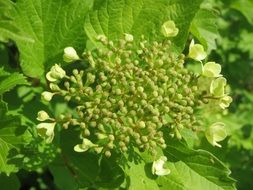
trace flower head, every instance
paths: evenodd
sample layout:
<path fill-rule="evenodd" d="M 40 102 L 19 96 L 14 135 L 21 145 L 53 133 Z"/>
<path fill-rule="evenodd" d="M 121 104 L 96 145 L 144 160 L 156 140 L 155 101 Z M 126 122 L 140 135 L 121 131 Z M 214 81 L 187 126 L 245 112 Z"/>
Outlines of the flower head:
<path fill-rule="evenodd" d="M 67 47 L 64 49 L 64 53 L 63 58 L 65 62 L 71 62 L 76 61 L 80 59 L 78 55 L 77 54 L 76 50 L 72 47 Z"/>
<path fill-rule="evenodd" d="M 40 136 L 46 139 L 46 143 L 51 143 L 54 137 L 54 128 L 56 123 L 54 122 L 52 123 L 41 123 L 37 125 L 37 129 L 39 136 Z"/>
<path fill-rule="evenodd" d="M 227 136 L 227 134 L 225 128 L 225 124 L 221 122 L 215 122 L 217 123 L 213 123 L 205 132 L 205 135 L 209 143 L 213 145 L 214 146 L 222 147 L 221 146 L 221 145 L 216 142 L 218 142 L 224 140 Z"/>
<path fill-rule="evenodd" d="M 49 115 L 44 111 L 42 110 L 38 112 L 37 116 L 37 120 L 40 121 L 44 121 L 50 119 Z"/>
<path fill-rule="evenodd" d="M 84 152 L 91 148 L 96 147 L 97 147 L 97 145 L 93 143 L 88 139 L 87 138 L 83 138 L 83 140 L 82 144 L 78 144 L 74 147 L 74 151 L 79 152 Z"/>
<path fill-rule="evenodd" d="M 226 95 L 227 96 L 222 97 L 219 102 L 219 106 L 223 109 L 227 109 L 225 108 L 229 107 L 230 103 L 232 102 L 232 98 L 231 97 Z"/>
<path fill-rule="evenodd" d="M 188 57 L 189 57 L 195 60 L 200 61 L 201 61 L 205 59 L 207 55 L 205 51 L 203 46 L 200 44 L 195 44 L 193 39 L 190 44 Z"/>
<path fill-rule="evenodd" d="M 167 21 L 164 23 L 163 24 L 161 28 L 161 33 L 166 37 L 174 37 L 178 34 L 179 30 L 176 26 L 174 22 L 175 21 L 170 20 L 168 21 Z"/>
<path fill-rule="evenodd" d="M 161 156 L 158 160 L 154 161 L 152 165 L 152 174 L 155 175 L 161 176 L 170 174 L 170 170 L 168 169 L 166 169 L 163 167 L 166 161 L 167 161 L 167 157 L 163 156 Z"/>
<path fill-rule="evenodd" d="M 41 94 L 42 100 L 50 102 L 48 101 L 52 101 L 51 100 L 55 93 L 47 92 L 49 91 L 45 91 Z"/>
<path fill-rule="evenodd" d="M 225 92 L 226 80 L 224 77 L 220 77 L 216 79 L 215 79 L 211 82 L 210 89 L 210 93 L 217 97 L 221 97 L 224 96 Z"/>
<path fill-rule="evenodd" d="M 207 62 L 202 68 L 202 75 L 208 77 L 220 77 L 221 75 L 220 76 L 221 69 L 221 65 L 214 62 Z"/>
<path fill-rule="evenodd" d="M 47 80 L 51 82 L 54 82 L 65 77 L 66 73 L 58 64 L 55 64 L 46 75 Z"/>

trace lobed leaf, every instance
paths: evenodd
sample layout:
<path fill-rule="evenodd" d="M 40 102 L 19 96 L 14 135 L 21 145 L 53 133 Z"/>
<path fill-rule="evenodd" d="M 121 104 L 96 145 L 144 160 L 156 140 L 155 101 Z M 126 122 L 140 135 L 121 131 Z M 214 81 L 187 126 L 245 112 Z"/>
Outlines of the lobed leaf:
<path fill-rule="evenodd" d="M 67 46 L 73 46 L 79 50 L 83 50 L 83 45 L 85 42 L 85 34 L 83 30 L 82 24 L 84 21 L 85 16 L 87 12 L 92 6 L 94 0 L 70 0 L 72 1 L 61 0 L 57 1 L 53 0 L 41 0 L 37 1 L 31 0 L 20 0 L 15 5 L 15 9 L 12 9 L 11 14 L 15 22 L 15 26 L 25 32 L 29 37 L 33 39 L 33 42 L 14 39 L 15 40 L 20 53 L 20 61 L 23 72 L 30 77 L 40 77 L 48 67 L 52 66 L 55 62 L 62 61 L 63 49 Z"/>
<path fill-rule="evenodd" d="M 26 79 L 22 74 L 16 72 L 12 73 L 5 72 L 3 68 L 0 68 L 0 95 L 4 94 L 3 93 L 8 91 L 17 85 L 19 85 L 23 84 L 24 85 L 28 84 L 27 80 Z"/>
<path fill-rule="evenodd" d="M 33 40 L 26 35 L 21 29 L 16 26 L 14 19 L 11 15 L 11 10 L 14 9 L 14 3 L 10 0 L 0 0 L 0 41 L 6 42 L 10 39 L 24 41 L 28 41 L 33 42 Z"/>

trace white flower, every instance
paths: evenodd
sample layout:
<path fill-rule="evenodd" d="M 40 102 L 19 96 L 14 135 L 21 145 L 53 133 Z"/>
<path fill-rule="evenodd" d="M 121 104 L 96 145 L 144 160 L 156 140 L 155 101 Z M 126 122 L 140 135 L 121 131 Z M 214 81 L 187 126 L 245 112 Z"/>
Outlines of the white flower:
<path fill-rule="evenodd" d="M 125 40 L 128 42 L 133 42 L 134 38 L 133 39 L 133 35 L 125 33 Z"/>
<path fill-rule="evenodd" d="M 38 112 L 37 116 L 37 120 L 40 121 L 44 121 L 50 119 L 49 115 L 44 111 L 42 110 Z"/>
<path fill-rule="evenodd" d="M 96 147 L 97 147 L 97 145 L 93 143 L 88 139 L 87 138 L 83 138 L 83 140 L 82 144 L 78 144 L 74 147 L 74 151 L 79 152 L 84 152 L 91 148 Z"/>
<path fill-rule="evenodd" d="M 222 97 L 219 102 L 219 106 L 223 109 L 227 109 L 225 108 L 229 107 L 230 103 L 232 102 L 232 98 L 231 97 L 226 95 L 227 96 Z"/>
<path fill-rule="evenodd" d="M 77 54 L 76 50 L 72 47 L 67 47 L 64 49 L 64 53 L 63 57 L 64 61 L 70 63 L 68 62 L 72 62 L 80 59 L 78 55 Z"/>
<path fill-rule="evenodd" d="M 55 122 L 51 123 L 41 123 L 37 125 L 37 129 L 39 136 L 40 136 L 46 139 L 46 143 L 51 143 L 54 137 L 54 128 L 56 124 Z"/>
<path fill-rule="evenodd" d="M 218 142 L 224 140 L 227 136 L 227 134 L 225 128 L 225 124 L 221 122 L 215 122 L 217 123 L 213 123 L 210 127 L 206 129 L 205 133 L 206 139 L 207 137 L 208 142 L 214 146 L 221 147 L 221 145 L 216 142 Z"/>
<path fill-rule="evenodd" d="M 226 79 L 224 77 L 220 77 L 216 79 L 215 79 L 211 82 L 210 89 L 210 93 L 217 97 L 223 97 L 225 93 Z"/>
<path fill-rule="evenodd" d="M 194 40 L 192 40 L 190 44 L 188 57 L 189 57 L 195 60 L 200 61 L 205 59 L 207 55 L 205 51 L 203 46 L 200 44 L 194 44 Z"/>
<path fill-rule="evenodd" d="M 219 77 L 223 75 L 220 75 L 221 69 L 221 65 L 214 62 L 207 62 L 202 68 L 202 75 L 208 77 Z"/>
<path fill-rule="evenodd" d="M 155 175 L 161 176 L 170 174 L 170 170 L 168 169 L 163 168 L 164 165 L 167 160 L 167 157 L 163 156 L 161 156 L 158 160 L 154 161 L 152 165 L 152 174 Z"/>
<path fill-rule="evenodd" d="M 41 94 L 42 100 L 50 102 L 48 101 L 52 101 L 51 100 L 53 96 L 55 94 L 47 91 L 45 91 Z"/>
<path fill-rule="evenodd" d="M 174 22 L 175 21 L 170 20 L 165 22 L 164 22 L 161 28 L 161 33 L 166 37 L 174 37 L 178 34 L 179 30 L 176 26 Z"/>
<path fill-rule="evenodd" d="M 54 82 L 65 77 L 66 73 L 58 64 L 55 64 L 46 75 L 47 80 L 51 82 Z"/>

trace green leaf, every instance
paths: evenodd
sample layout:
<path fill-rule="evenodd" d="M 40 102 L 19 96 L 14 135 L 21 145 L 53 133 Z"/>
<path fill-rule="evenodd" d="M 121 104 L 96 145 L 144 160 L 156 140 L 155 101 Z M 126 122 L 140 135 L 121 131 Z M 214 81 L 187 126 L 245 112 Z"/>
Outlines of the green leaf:
<path fill-rule="evenodd" d="M 67 163 L 62 159 L 58 159 L 52 163 L 49 167 L 50 171 L 52 174 L 54 178 L 54 182 L 58 188 L 64 190 L 62 189 L 74 190 L 78 189 L 78 183 L 76 177 L 75 179 L 75 174 L 70 170 L 69 169 L 67 165 L 64 165 Z"/>
<path fill-rule="evenodd" d="M 253 8 L 253 4 L 252 0 L 236 0 L 232 2 L 231 7 L 239 11 L 245 16 L 249 23 L 253 25 L 253 16 L 252 12 Z"/>
<path fill-rule="evenodd" d="M 30 138 L 30 134 L 26 131 L 24 131 L 24 130 L 20 123 L 20 117 L 15 116 L 11 116 L 7 114 L 7 106 L 4 102 L 0 101 L 0 153 L 1 151 L 0 158 L 0 172 L 4 172 L 8 175 L 12 172 L 17 172 L 18 168 L 13 164 L 9 164 L 8 161 L 8 156 L 10 149 L 14 149 L 18 150 L 20 146 L 24 145 L 28 142 Z"/>
<path fill-rule="evenodd" d="M 1 96 L 4 92 L 8 91 L 17 85 L 26 84 L 28 84 L 25 77 L 21 74 L 16 72 L 12 73 L 5 72 L 3 68 L 0 68 L 0 94 Z"/>
<path fill-rule="evenodd" d="M 0 0 L 0 41 L 7 42 L 9 38 L 16 40 L 24 41 L 28 41 L 32 42 L 33 40 L 26 35 L 25 35 L 23 31 L 21 31 L 15 24 L 14 19 L 11 15 L 10 12 L 13 8 L 14 10 L 14 3 L 10 0 Z"/>
<path fill-rule="evenodd" d="M 187 2 L 186 4 L 184 0 L 173 0 L 169 1 L 165 0 L 159 0 L 155 1 L 151 0 L 105 0 L 100 6 L 96 6 L 97 9 L 93 11 L 87 16 L 85 24 L 85 30 L 90 40 L 97 46 L 99 46 L 96 40 L 98 35 L 103 35 L 107 36 L 111 40 L 116 40 L 123 37 L 124 33 L 128 33 L 132 34 L 137 41 L 143 33 L 148 39 L 157 39 L 157 35 L 161 37 L 160 29 L 163 23 L 168 20 L 173 20 L 175 23 L 177 28 L 179 28 L 179 34 L 175 37 L 174 41 L 181 51 L 185 44 L 188 34 L 189 27 L 192 20 L 194 16 L 197 11 L 202 0 L 193 1 L 193 0 Z"/>
<path fill-rule="evenodd" d="M 212 51 L 211 50 L 216 48 L 216 41 L 215 41 L 218 37 L 219 35 L 217 26 L 216 22 L 218 17 L 212 11 L 205 9 L 200 9 L 195 16 L 192 23 L 191 24 L 190 31 L 200 42 L 208 51 Z"/>
<path fill-rule="evenodd" d="M 216 185 L 206 179 L 188 166 L 188 165 L 181 161 L 179 161 L 179 162 L 167 164 L 169 169 L 172 170 L 170 174 L 166 176 L 160 177 L 157 179 L 157 183 L 160 185 L 160 189 L 163 190 L 169 189 L 172 190 L 204 190 L 202 189 L 209 190 L 223 190 L 223 188 Z"/>
<path fill-rule="evenodd" d="M 253 59 L 253 32 L 248 32 L 245 30 L 243 30 L 240 35 L 240 39 L 238 47 L 241 51 L 247 53 L 248 51 L 249 55 L 249 58 L 252 59 Z"/>
<path fill-rule="evenodd" d="M 201 190 L 204 189 L 210 190 L 217 189 L 231 190 L 236 189 L 234 185 L 235 181 L 230 177 L 229 178 L 230 171 L 223 163 L 210 153 L 206 151 L 202 150 L 197 150 L 189 149 L 185 143 L 181 142 L 176 139 L 171 139 L 167 140 L 167 147 L 164 151 L 165 156 L 167 156 L 168 160 L 179 161 L 173 164 L 168 168 L 172 170 L 170 175 L 166 176 L 164 179 L 158 180 L 158 183 L 164 187 L 163 189 L 173 184 L 175 190 L 176 189 L 188 190 L 192 189 L 196 190 L 197 189 Z"/>
<path fill-rule="evenodd" d="M 122 169 L 116 161 L 116 160 L 113 155 L 112 157 L 109 158 L 103 157 L 100 163 L 100 170 L 99 179 L 97 183 L 99 186 L 110 189 L 116 188 L 120 186 L 123 182 L 125 177 Z"/>
<path fill-rule="evenodd" d="M 151 178 L 150 177 L 150 176 L 154 177 L 151 173 L 151 166 L 147 164 L 144 163 L 146 162 L 141 162 L 137 164 L 133 163 L 135 162 L 130 162 L 132 163 L 129 163 L 129 168 L 127 168 L 125 172 L 129 177 L 129 190 L 143 189 L 148 190 L 158 190 L 160 189 L 155 180 Z M 148 170 L 146 173 L 145 169 L 148 168 Z"/>
<path fill-rule="evenodd" d="M 7 175 L 1 174 L 0 177 L 1 190 L 16 190 L 20 189 L 20 183 L 18 177 L 15 175 L 5 176 Z"/>
<path fill-rule="evenodd" d="M 48 67 L 57 62 L 62 61 L 63 49 L 67 46 L 73 46 L 79 50 L 83 50 L 85 42 L 85 35 L 82 24 L 84 21 L 85 16 L 87 12 L 92 6 L 94 0 L 70 0 L 72 1 L 61 0 L 57 1 L 53 0 L 19 0 L 15 5 L 16 8 L 12 10 L 12 14 L 16 26 L 21 29 L 35 41 L 33 42 L 26 42 L 19 40 L 15 40 L 20 53 L 20 61 L 23 72 L 30 77 L 40 77 Z"/>
<path fill-rule="evenodd" d="M 97 155 L 93 153 L 87 152 L 82 153 L 78 153 L 74 151 L 74 146 L 82 141 L 75 137 L 77 137 L 77 131 L 70 131 L 70 129 L 67 130 L 69 131 L 62 131 L 61 136 L 62 158 L 66 168 L 67 166 L 70 173 L 71 171 L 71 174 L 75 179 L 77 183 L 79 188 L 87 187 L 91 187 L 95 185 L 96 185 L 95 182 L 99 174 L 100 169 L 99 166 L 99 159 Z"/>

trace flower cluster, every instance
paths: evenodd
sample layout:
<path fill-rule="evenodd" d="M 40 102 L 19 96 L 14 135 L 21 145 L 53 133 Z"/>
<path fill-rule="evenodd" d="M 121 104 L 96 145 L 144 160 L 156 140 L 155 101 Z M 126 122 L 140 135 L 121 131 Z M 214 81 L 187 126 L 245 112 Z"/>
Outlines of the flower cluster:
<path fill-rule="evenodd" d="M 225 94 L 225 89 L 226 82 L 220 74 L 220 66 L 213 62 L 206 63 L 203 67 L 202 77 L 198 76 L 184 67 L 185 56 L 175 54 L 171 49 L 171 41 L 167 39 L 161 42 L 148 42 L 143 35 L 139 44 L 134 43 L 134 39 L 132 35 L 126 33 L 124 38 L 115 43 L 109 40 L 104 36 L 98 36 L 97 40 L 100 41 L 104 48 L 98 48 L 92 51 L 87 51 L 83 53 L 83 59 L 87 61 L 88 65 L 86 69 L 80 70 L 74 69 L 71 75 L 66 75 L 65 71 L 58 65 L 53 66 L 46 76 L 50 83 L 49 85 L 51 92 L 46 91 L 42 93 L 42 98 L 46 101 L 50 101 L 54 95 L 58 95 L 63 96 L 66 101 L 75 101 L 77 105 L 76 110 L 77 116 L 73 116 L 69 114 L 62 114 L 58 119 L 51 119 L 46 113 L 39 113 L 39 118 L 50 119 L 53 123 L 42 123 L 38 125 L 38 130 L 44 129 L 40 136 L 47 136 L 47 141 L 51 142 L 54 134 L 53 131 L 56 121 L 66 130 L 70 125 L 79 127 L 81 140 L 73 149 L 77 152 L 83 152 L 89 150 L 93 150 L 99 153 L 104 153 L 107 157 L 111 156 L 112 150 L 119 152 L 127 152 L 136 147 L 140 149 L 149 151 L 151 154 L 156 155 L 159 148 L 166 148 L 164 137 L 164 128 L 171 132 L 170 134 L 180 139 L 181 137 L 180 130 L 184 128 L 195 130 L 196 120 L 194 113 L 197 108 L 206 102 L 207 96 L 206 89 L 199 86 L 199 78 L 211 78 L 210 89 L 210 98 L 220 98 L 220 106 L 225 108 L 230 103 L 230 99 Z M 162 26 L 162 33 L 167 37 L 172 37 L 177 35 L 178 31 L 174 24 L 169 21 Z M 81 59 L 77 54 L 73 48 L 69 47 L 64 50 L 64 61 L 71 62 Z M 195 48 L 194 53 L 189 53 L 188 57 L 202 59 L 203 55 L 198 57 L 198 49 L 202 49 L 193 44 L 190 48 Z M 163 159 L 158 164 L 160 168 L 166 160 Z M 169 173 L 169 171 L 163 171 L 162 173 Z M 154 168 L 152 173 L 157 173 Z"/>

